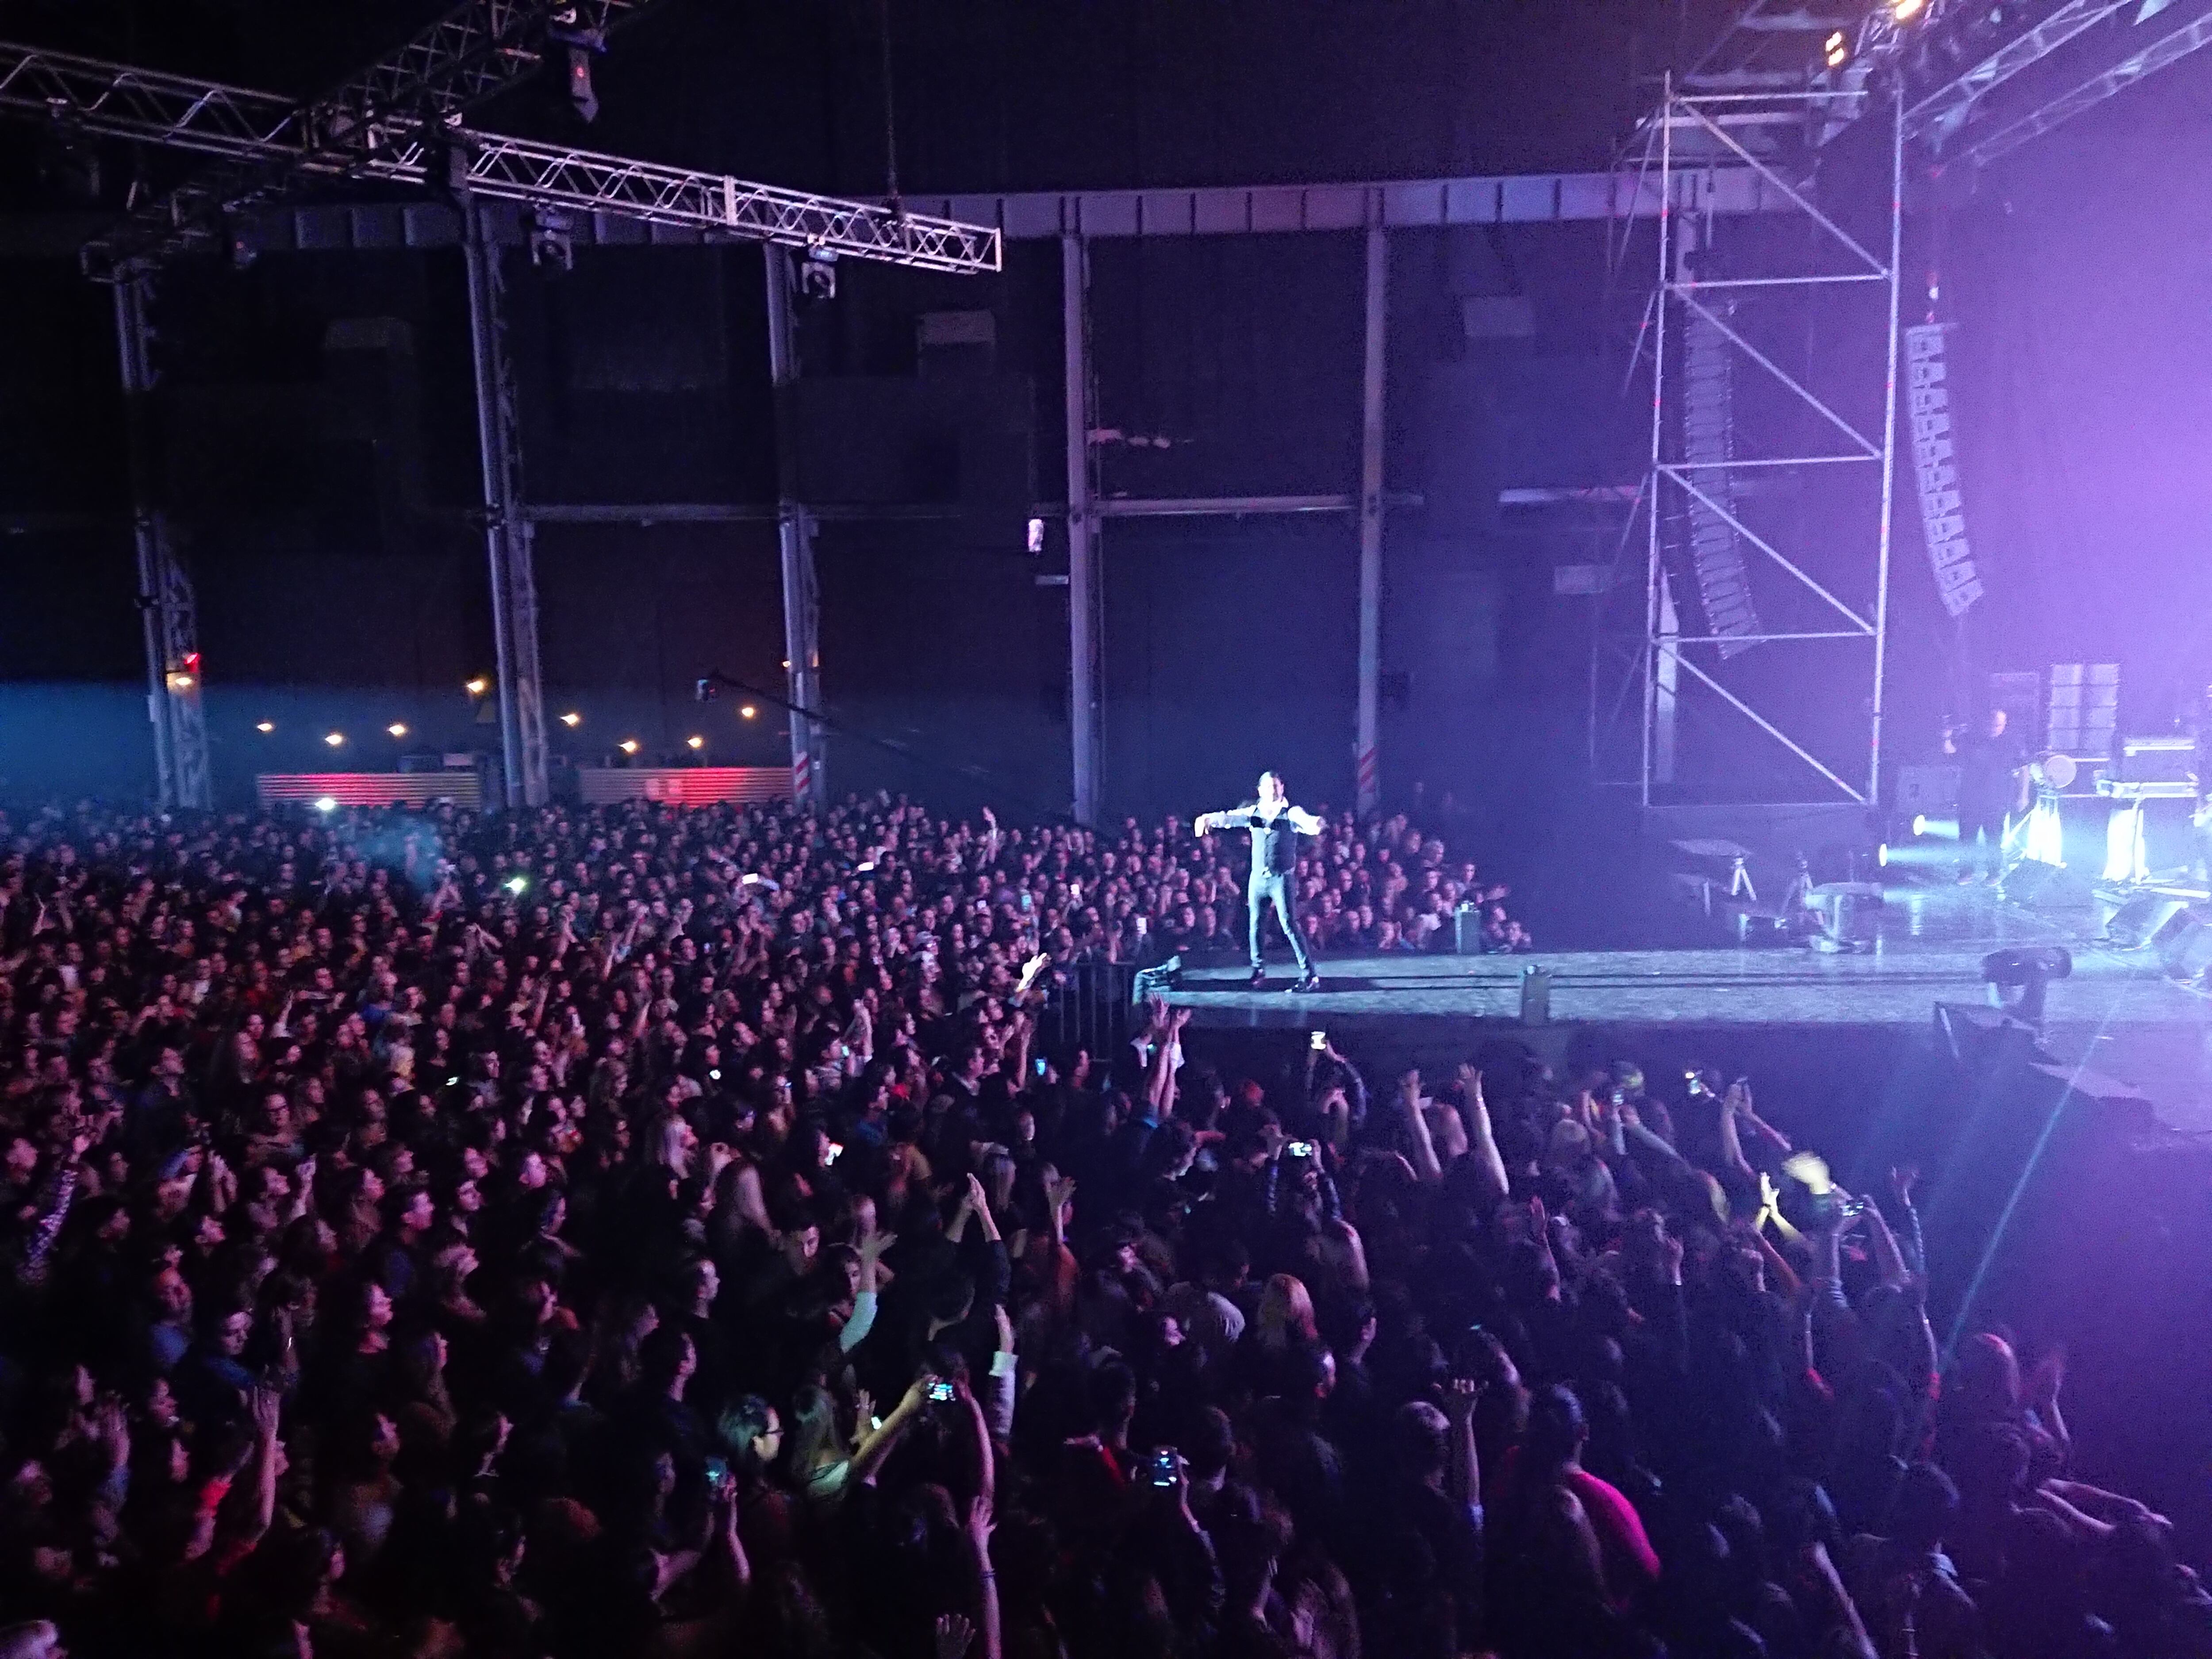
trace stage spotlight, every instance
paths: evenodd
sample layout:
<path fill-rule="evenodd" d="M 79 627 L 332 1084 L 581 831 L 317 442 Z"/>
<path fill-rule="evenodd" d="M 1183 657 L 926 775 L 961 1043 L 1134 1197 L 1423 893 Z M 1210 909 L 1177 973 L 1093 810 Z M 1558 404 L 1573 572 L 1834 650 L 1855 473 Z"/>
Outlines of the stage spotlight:
<path fill-rule="evenodd" d="M 757 717 L 757 710 L 754 705 L 749 703 L 740 707 L 738 713 L 741 718 L 747 720 L 751 720 Z"/>
<path fill-rule="evenodd" d="M 505 890 L 514 896 L 520 896 L 528 889 L 529 882 L 526 877 L 517 875 L 501 884 Z"/>
<path fill-rule="evenodd" d="M 489 689 L 489 683 L 485 678 L 478 677 L 465 682 L 465 689 L 471 696 L 483 696 Z"/>
<path fill-rule="evenodd" d="M 2069 951 L 2059 945 L 2029 949 L 2011 949 L 1991 952 L 1983 958 L 1981 965 L 1984 981 L 2002 992 L 2016 992 L 2016 997 L 2007 1003 L 2008 1007 L 2025 1021 L 2039 1026 L 2043 1018 L 2045 988 L 2050 981 L 2069 977 L 2073 963 Z"/>
<path fill-rule="evenodd" d="M 695 734 L 686 738 L 687 746 L 696 751 L 703 750 L 706 741 L 703 736 Z"/>
<path fill-rule="evenodd" d="M 714 676 L 699 678 L 695 683 L 695 700 L 702 704 L 718 700 L 720 688 L 719 682 Z"/>
<path fill-rule="evenodd" d="M 396 739 L 403 738 L 407 735 L 409 728 L 402 722 L 394 722 L 386 727 L 387 733 Z"/>
<path fill-rule="evenodd" d="M 1891 12 L 1893 21 L 1899 24 L 1909 23 L 1925 10 L 1926 0 L 1891 0 Z"/>
<path fill-rule="evenodd" d="M 1877 863 L 1879 867 L 1887 867 L 1891 861 L 1891 848 L 1885 842 L 1878 845 L 1877 854 Z"/>
<path fill-rule="evenodd" d="M 317 799 L 313 805 L 319 812 L 326 814 L 334 811 L 339 804 L 334 797 L 325 795 Z"/>
<path fill-rule="evenodd" d="M 635 756 L 639 750 L 640 745 L 635 739 L 625 738 L 617 744 L 617 748 L 627 756 Z"/>
<path fill-rule="evenodd" d="M 326 734 L 324 740 L 329 746 L 335 748 L 342 746 L 345 741 L 344 735 L 341 732 L 333 731 Z"/>
<path fill-rule="evenodd" d="M 836 293 L 836 253 L 826 248 L 809 247 L 799 265 L 798 287 L 800 296 L 810 301 L 827 301 L 835 299 Z"/>
<path fill-rule="evenodd" d="M 176 694 L 189 692 L 198 684 L 195 677 L 188 672 L 179 672 L 168 674 L 166 678 L 166 684 L 169 690 Z"/>
<path fill-rule="evenodd" d="M 574 259 L 573 237 L 569 222 L 565 216 L 553 210 L 540 209 L 532 213 L 528 222 L 528 246 L 532 265 L 542 268 L 549 266 L 563 275 L 573 270 Z"/>
<path fill-rule="evenodd" d="M 276 728 L 274 722 L 265 720 L 257 723 L 255 729 L 259 732 L 264 735 L 273 733 Z"/>
<path fill-rule="evenodd" d="M 1915 837 L 1927 834 L 1928 819 L 1925 815 L 1916 815 L 1912 821 L 1912 832 Z"/>
<path fill-rule="evenodd" d="M 574 728 L 580 725 L 582 718 L 580 713 L 570 711 L 559 716 L 561 722 L 566 726 Z"/>
<path fill-rule="evenodd" d="M 1845 31 L 1838 29 L 1831 33 L 1826 39 L 1823 50 L 1826 65 L 1832 70 L 1841 68 L 1850 57 L 1850 45 Z"/>

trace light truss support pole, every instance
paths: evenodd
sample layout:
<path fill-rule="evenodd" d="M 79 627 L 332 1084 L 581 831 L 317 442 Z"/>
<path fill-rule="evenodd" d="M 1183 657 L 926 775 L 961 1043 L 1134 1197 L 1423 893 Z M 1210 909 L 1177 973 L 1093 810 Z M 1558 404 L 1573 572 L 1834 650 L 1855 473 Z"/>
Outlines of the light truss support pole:
<path fill-rule="evenodd" d="M 1071 232 L 1061 236 L 1070 647 L 1070 725 L 1072 751 L 1073 816 L 1081 823 L 1096 824 L 1101 804 L 1103 747 L 1101 738 L 1102 592 L 1099 519 L 1095 507 L 1091 453 L 1091 390 L 1087 312 L 1088 253 L 1083 236 Z"/>
<path fill-rule="evenodd" d="M 813 521 L 797 498 L 799 477 L 798 424 L 793 405 L 799 372 L 795 322 L 792 302 L 789 255 L 773 243 L 764 248 L 771 380 L 775 391 L 779 497 L 776 514 L 783 611 L 787 700 L 793 706 L 790 729 L 794 799 L 819 811 L 829 803 L 824 728 L 817 717 L 821 708 L 818 588 L 813 545 Z"/>
<path fill-rule="evenodd" d="M 504 282 L 498 245 L 489 232 L 482 204 L 464 201 L 465 249 L 492 615 L 494 623 L 505 801 L 509 809 L 544 805 L 549 799 L 547 742 L 540 666 L 532 525 L 525 507 L 518 404 L 506 331 Z"/>
<path fill-rule="evenodd" d="M 1706 112 L 1752 100 L 1814 112 L 1853 94 L 1824 91 L 1702 95 L 1668 83 L 1660 129 L 1659 282 L 1652 311 L 1653 381 L 1646 530 L 1644 690 L 1641 802 L 1653 805 L 1655 788 L 1676 784 L 1674 728 L 1683 694 L 1711 695 L 1771 738 L 1844 799 L 1864 805 L 1880 800 L 1895 474 L 1901 262 L 1903 149 L 1908 115 L 1899 95 L 1890 95 L 1885 235 L 1854 236 L 1826 206 L 1745 149 Z M 1868 690 L 1850 696 L 1866 715 L 1863 750 L 1822 758 L 1809 744 L 1796 716 L 1763 710 L 1724 679 L 1725 662 L 1702 667 L 1696 649 L 1729 642 L 1709 625 L 1685 628 L 1665 569 L 1670 509 L 1697 507 L 1722 519 L 1761 561 L 1780 570 L 1838 613 L 1843 627 L 1772 629 L 1729 639 L 1785 651 L 1817 641 L 1865 641 L 1869 648 Z M 1751 455 L 1692 462 L 1684 457 L 1675 406 L 1683 395 L 1669 331 L 1693 318 L 1711 327 L 1734 354 L 1757 367 L 1850 441 L 1827 453 Z M 1732 153 L 1808 226 L 1814 270 L 1771 268 L 1706 281 L 1698 277 L 1704 167 L 1679 159 L 1672 137 L 1677 128 L 1700 131 Z M 1747 306 L 1764 293 L 1857 292 L 1867 283 L 1883 285 L 1860 314 L 1839 310 L 1826 331 L 1859 331 L 1869 348 L 1881 343 L 1882 418 L 1873 420 L 1874 381 L 1850 384 L 1850 404 L 1816 390 L 1698 297 L 1701 289 L 1728 288 Z M 1870 465 L 1880 473 L 1870 507 L 1849 507 L 1853 538 L 1866 510 L 1863 563 L 1818 574 L 1776 534 L 1765 534 L 1728 503 L 1723 485 L 1736 472 Z"/>
<path fill-rule="evenodd" d="M 1865 798 L 1869 805 L 1881 804 L 1888 598 L 1893 544 L 1900 305 L 1903 159 L 1905 113 L 1901 84 L 1893 94 L 1891 141 L 1889 282 L 1887 297 L 1886 371 L 1878 552 L 1873 627 L 1873 654 L 1869 770 Z"/>
<path fill-rule="evenodd" d="M 1389 238 L 1378 218 L 1367 228 L 1365 248 L 1361 471 L 1359 506 L 1359 617 L 1356 783 L 1357 808 L 1362 819 L 1372 818 L 1380 809 L 1379 748 L 1379 708 L 1382 647 L 1382 562 L 1384 522 L 1384 435 Z"/>
<path fill-rule="evenodd" d="M 116 285 L 114 306 L 125 412 L 138 592 L 148 677 L 148 706 L 155 754 L 158 799 L 164 808 L 207 809 L 213 805 L 210 753 L 204 713 L 194 590 L 177 554 L 167 514 L 159 504 L 149 399 L 157 379 L 152 364 L 149 282 L 142 279 Z"/>

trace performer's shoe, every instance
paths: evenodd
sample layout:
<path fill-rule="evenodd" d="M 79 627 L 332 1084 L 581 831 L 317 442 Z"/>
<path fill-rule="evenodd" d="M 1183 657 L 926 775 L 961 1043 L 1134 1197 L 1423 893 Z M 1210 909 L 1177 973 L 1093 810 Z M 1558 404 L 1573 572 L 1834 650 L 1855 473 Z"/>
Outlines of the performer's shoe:
<path fill-rule="evenodd" d="M 1264 968 L 1256 968 L 1252 970 L 1249 980 L 1251 988 L 1257 989 L 1264 988 L 1267 980 Z"/>
<path fill-rule="evenodd" d="M 1320 991 L 1322 988 L 1322 981 L 1317 973 L 1309 969 L 1297 982 L 1288 988 L 1294 993 L 1311 993 Z"/>

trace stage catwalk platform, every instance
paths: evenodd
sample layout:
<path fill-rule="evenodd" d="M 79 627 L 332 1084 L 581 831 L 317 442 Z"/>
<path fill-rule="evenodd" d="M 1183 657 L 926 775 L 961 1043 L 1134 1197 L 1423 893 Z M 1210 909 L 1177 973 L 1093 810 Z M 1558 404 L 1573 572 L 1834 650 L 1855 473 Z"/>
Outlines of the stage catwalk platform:
<path fill-rule="evenodd" d="M 1801 946 L 1540 951 L 1517 956 L 1412 955 L 1322 959 L 1323 991 L 1302 996 L 1285 994 L 1292 971 L 1279 939 L 1271 941 L 1271 987 L 1254 992 L 1241 961 L 1189 969 L 1170 1001 L 1191 1006 L 1200 1028 L 1272 1026 L 1350 1029 L 1372 1022 L 1466 1022 L 1451 1043 L 1521 1030 L 1522 972 L 1532 963 L 1551 970 L 1549 1049 L 1576 1031 L 1680 1027 L 1726 1035 L 1726 1027 L 1786 1030 L 1854 1028 L 1917 1037 L 1931 1031 L 1936 1002 L 1990 1003 L 1980 964 L 1985 954 L 2004 947 L 2063 945 L 2074 956 L 2073 976 L 2049 986 L 2045 1030 L 2047 1048 L 2065 1065 L 2088 1066 L 2142 1091 L 2171 1129 L 2212 1133 L 2212 998 L 2167 977 L 2151 950 L 2118 951 L 2095 943 L 2113 905 L 2049 915 L 2017 907 L 1987 888 L 1898 886 L 1888 889 L 1873 941 L 1858 954 L 1823 955 Z"/>

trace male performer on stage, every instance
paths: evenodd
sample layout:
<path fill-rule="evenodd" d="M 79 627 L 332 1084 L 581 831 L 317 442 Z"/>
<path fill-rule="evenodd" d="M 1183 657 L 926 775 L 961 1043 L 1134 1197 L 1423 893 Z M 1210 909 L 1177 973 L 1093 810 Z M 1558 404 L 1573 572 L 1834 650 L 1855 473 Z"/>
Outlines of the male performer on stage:
<path fill-rule="evenodd" d="M 1200 836 L 1217 830 L 1249 830 L 1253 859 L 1248 886 L 1251 983 L 1256 989 L 1267 981 L 1262 954 L 1262 909 L 1270 901 L 1300 970 L 1300 977 L 1291 988 L 1302 993 L 1320 989 L 1321 983 L 1296 915 L 1297 836 L 1317 836 L 1324 830 L 1321 818 L 1290 804 L 1282 779 L 1270 770 L 1260 776 L 1257 802 L 1232 810 L 1203 814 L 1194 825 Z"/>
<path fill-rule="evenodd" d="M 1978 837 L 1986 835 L 1988 879 L 1995 880 L 2005 871 L 2005 836 L 2008 817 L 2024 811 L 2028 802 L 2027 756 L 2018 738 L 2008 734 L 2007 711 L 2002 708 L 1992 708 L 1979 732 L 1966 733 L 1955 727 L 1946 732 L 1943 753 L 1957 757 L 1960 768 L 1959 805 L 1960 884 L 1966 884 L 1981 878 L 1984 860 Z"/>

